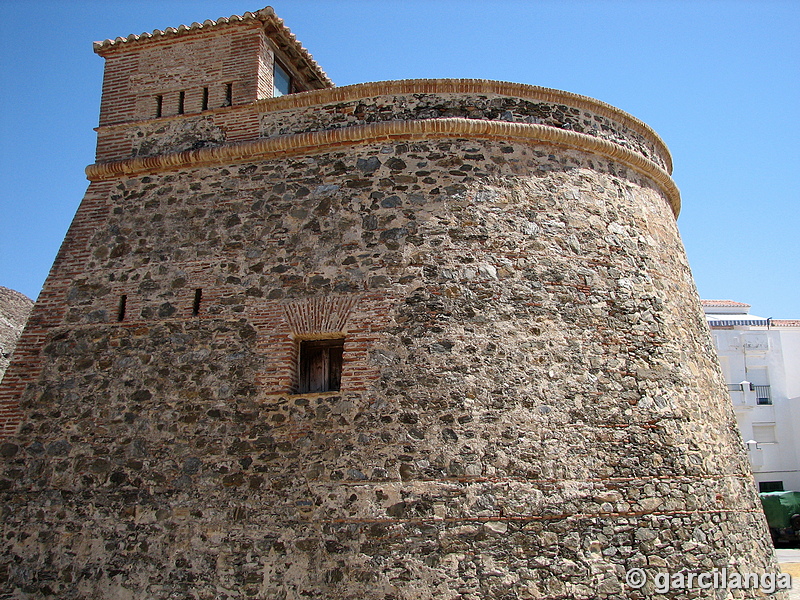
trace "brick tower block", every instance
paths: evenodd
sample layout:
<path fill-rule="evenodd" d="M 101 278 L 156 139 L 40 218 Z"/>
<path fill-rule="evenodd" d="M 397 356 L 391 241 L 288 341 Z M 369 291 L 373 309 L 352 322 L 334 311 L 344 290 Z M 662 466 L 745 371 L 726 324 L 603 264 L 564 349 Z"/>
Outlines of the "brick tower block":
<path fill-rule="evenodd" d="M 584 96 L 532 86 L 479 80 L 411 80 L 336 87 L 269 8 L 253 13 L 95 44 L 106 63 L 96 163 L 86 169 L 91 182 L 15 352 L 0 391 L 2 528 L 2 598 L 436 600 L 642 598 L 723 598 L 711 589 L 653 594 L 652 578 L 659 572 L 774 571 L 769 539 L 675 222 L 680 203 L 666 146 L 647 125 L 615 108 Z M 642 567 L 652 580 L 640 590 L 625 584 L 626 570 Z M 759 598 L 752 588 L 734 597 Z"/>

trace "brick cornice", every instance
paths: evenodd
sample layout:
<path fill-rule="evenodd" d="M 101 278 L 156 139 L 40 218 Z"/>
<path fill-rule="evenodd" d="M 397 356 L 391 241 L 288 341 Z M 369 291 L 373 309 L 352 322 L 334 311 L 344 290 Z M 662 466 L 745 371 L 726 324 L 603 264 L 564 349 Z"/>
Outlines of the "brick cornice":
<path fill-rule="evenodd" d="M 504 140 L 525 143 L 546 143 L 573 148 L 601 155 L 625 165 L 654 181 L 664 193 L 677 219 L 680 209 L 680 193 L 669 174 L 653 162 L 639 154 L 609 141 L 581 133 L 538 124 L 528 124 L 460 118 L 381 122 L 329 130 L 301 133 L 229 144 L 217 147 L 93 164 L 86 168 L 87 179 L 98 181 L 128 176 L 201 166 L 236 163 L 282 156 L 325 152 L 337 147 L 352 146 L 359 144 L 404 139 L 471 138 Z"/>

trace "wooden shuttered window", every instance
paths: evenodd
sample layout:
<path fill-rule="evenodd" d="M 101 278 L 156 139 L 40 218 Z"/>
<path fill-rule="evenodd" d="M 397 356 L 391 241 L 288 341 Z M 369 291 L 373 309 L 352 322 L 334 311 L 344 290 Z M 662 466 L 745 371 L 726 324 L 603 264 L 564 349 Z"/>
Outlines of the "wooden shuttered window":
<path fill-rule="evenodd" d="M 344 338 L 322 340 L 300 341 L 299 373 L 299 393 L 312 393 L 334 391 L 340 391 Z"/>

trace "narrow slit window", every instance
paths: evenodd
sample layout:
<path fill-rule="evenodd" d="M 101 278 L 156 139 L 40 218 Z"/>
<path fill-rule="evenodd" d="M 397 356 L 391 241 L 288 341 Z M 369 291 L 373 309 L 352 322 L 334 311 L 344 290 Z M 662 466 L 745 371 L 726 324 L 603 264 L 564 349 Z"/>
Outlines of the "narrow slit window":
<path fill-rule="evenodd" d="M 157 95 L 156 98 L 156 116 L 157 118 L 162 117 L 163 105 L 163 96 L 161 95 Z"/>
<path fill-rule="evenodd" d="M 208 109 L 209 95 L 209 88 L 204 86 L 203 90 L 202 103 L 202 110 L 204 111 Z"/>
<path fill-rule="evenodd" d="M 185 110 L 185 91 L 180 91 L 179 93 L 178 106 L 178 114 L 184 114 Z"/>
<path fill-rule="evenodd" d="M 225 102 L 222 106 L 232 106 L 232 83 L 228 83 L 227 85 L 226 83 L 226 91 Z"/>
<path fill-rule="evenodd" d="M 344 338 L 301 341 L 299 349 L 299 393 L 316 393 L 340 390 L 343 358 Z"/>
<path fill-rule="evenodd" d="M 197 288 L 195 292 L 192 311 L 193 316 L 199 316 L 200 305 L 202 297 L 202 289 Z"/>
<path fill-rule="evenodd" d="M 117 314 L 117 322 L 121 322 L 124 320 L 126 312 L 127 295 L 123 294 L 120 297 Z"/>

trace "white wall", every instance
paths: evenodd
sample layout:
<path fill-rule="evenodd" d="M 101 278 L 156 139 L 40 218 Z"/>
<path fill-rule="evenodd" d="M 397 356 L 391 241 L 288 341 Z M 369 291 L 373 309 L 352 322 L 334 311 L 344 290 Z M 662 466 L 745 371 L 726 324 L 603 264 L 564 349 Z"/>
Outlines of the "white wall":
<path fill-rule="evenodd" d="M 758 448 L 749 452 L 756 482 L 783 481 L 784 489 L 800 490 L 800 327 L 769 327 L 737 326 L 732 329 L 711 329 L 727 384 L 737 384 L 743 381 L 761 385 L 770 385 L 772 405 L 757 405 L 755 392 L 747 389 L 730 393 L 736 416 L 744 441 L 758 440 Z"/>

